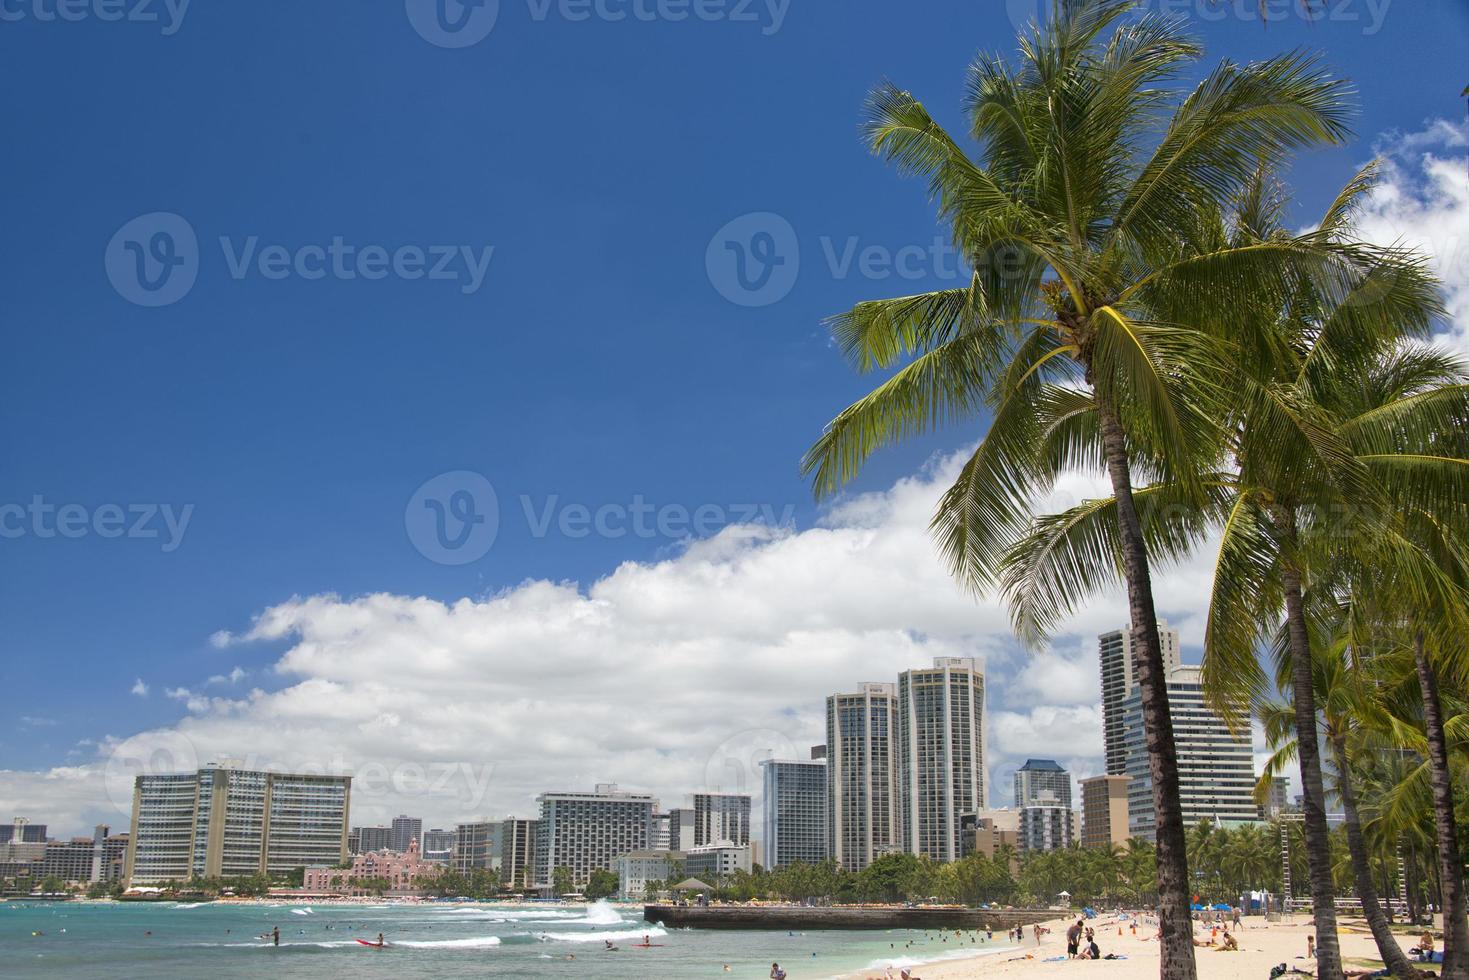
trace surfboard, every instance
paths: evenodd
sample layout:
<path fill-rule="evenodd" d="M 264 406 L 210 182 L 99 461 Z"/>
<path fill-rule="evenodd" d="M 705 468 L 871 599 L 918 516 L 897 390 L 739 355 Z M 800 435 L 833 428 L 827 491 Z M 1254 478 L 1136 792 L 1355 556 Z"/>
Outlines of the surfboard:
<path fill-rule="evenodd" d="M 373 942 L 359 938 L 355 941 L 364 946 L 375 948 L 382 948 L 387 944 L 385 943 Z"/>
<path fill-rule="evenodd" d="M 665 945 L 663 944 L 639 943 L 641 944 L 629 944 L 634 948 L 661 948 Z"/>

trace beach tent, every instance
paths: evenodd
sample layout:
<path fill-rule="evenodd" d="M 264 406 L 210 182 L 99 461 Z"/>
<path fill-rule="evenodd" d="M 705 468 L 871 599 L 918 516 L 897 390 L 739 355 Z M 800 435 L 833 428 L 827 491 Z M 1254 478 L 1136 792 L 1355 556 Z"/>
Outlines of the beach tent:
<path fill-rule="evenodd" d="M 695 891 L 707 893 L 713 891 L 711 886 L 695 878 L 689 878 L 673 886 L 672 891 L 678 892 Z"/>
<path fill-rule="evenodd" d="M 1205 911 L 1206 907 L 1202 904 L 1194 903 L 1191 907 L 1191 911 Z"/>
<path fill-rule="evenodd" d="M 1233 907 L 1225 903 L 1218 903 L 1212 906 L 1213 911 L 1231 911 Z"/>

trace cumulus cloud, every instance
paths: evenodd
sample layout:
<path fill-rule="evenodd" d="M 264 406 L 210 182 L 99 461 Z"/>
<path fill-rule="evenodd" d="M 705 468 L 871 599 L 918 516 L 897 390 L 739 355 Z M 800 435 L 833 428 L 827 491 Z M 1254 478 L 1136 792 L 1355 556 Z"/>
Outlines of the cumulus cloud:
<path fill-rule="evenodd" d="M 76 830 L 101 820 L 125 822 L 135 772 L 186 769 L 212 761 L 354 774 L 353 821 L 368 824 L 410 811 L 437 825 L 484 815 L 532 814 L 537 792 L 615 781 L 677 806 L 694 790 L 758 791 L 758 757 L 804 755 L 824 738 L 824 697 L 867 680 L 895 680 L 898 672 L 942 656 L 979 656 L 987 662 L 992 804 L 1008 805 L 1010 773 L 1029 756 L 1055 757 L 1081 777 L 1101 770 L 1102 751 L 1094 637 L 1127 617 L 1121 595 L 1108 595 L 1080 610 L 1049 652 L 1034 656 L 1016 648 L 1001 604 L 968 597 L 947 577 L 927 529 L 934 506 L 961 463 L 954 455 L 881 492 L 849 498 L 831 508 L 816 528 L 734 526 L 655 562 L 629 562 L 590 584 L 534 580 L 494 594 L 451 601 L 392 594 L 300 596 L 263 610 L 228 644 L 287 643 L 273 669 L 278 690 L 239 689 L 244 669 L 165 689 L 188 712 L 171 726 L 100 741 L 94 763 L 40 773 L 0 772 L 0 805 Z M 1200 616 L 1210 562 L 1204 557 L 1158 577 L 1161 610 L 1177 622 Z M 1094 480 L 1078 478 L 1058 488 L 1057 506 L 1101 492 Z M 199 693 L 212 682 L 220 695 Z"/>
<path fill-rule="evenodd" d="M 146 697 L 149 692 L 149 685 L 144 682 L 141 678 L 137 678 L 130 689 L 131 694 L 141 697 Z"/>
<path fill-rule="evenodd" d="M 1383 163 L 1382 182 L 1368 198 L 1357 225 L 1362 238 L 1386 244 L 1400 243 L 1418 248 L 1429 256 L 1437 273 L 1444 280 L 1447 306 L 1452 320 L 1450 329 L 1439 338 L 1444 345 L 1469 356 L 1469 152 L 1469 125 L 1437 119 L 1418 132 L 1386 134 L 1374 147 Z"/>

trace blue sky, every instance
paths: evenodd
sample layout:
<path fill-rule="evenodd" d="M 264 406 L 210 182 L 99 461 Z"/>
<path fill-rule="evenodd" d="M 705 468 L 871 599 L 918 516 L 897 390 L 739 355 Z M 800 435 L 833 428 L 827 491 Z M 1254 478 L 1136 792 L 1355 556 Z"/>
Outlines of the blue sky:
<path fill-rule="evenodd" d="M 1013 2 L 883 4 L 864 0 L 713 6 L 707 18 L 609 20 L 574 3 L 500 0 L 492 32 L 467 48 L 443 48 L 414 27 L 421 3 L 189 4 L 175 20 L 160 0 L 140 10 L 163 22 L 101 19 L 106 4 L 82 4 L 74 21 L 52 18 L 55 0 L 0 3 L 0 55 L 10 75 L 8 193 L 0 203 L 0 254 L 5 274 L 0 503 L 80 504 L 90 522 L 113 506 L 157 537 L 24 535 L 0 540 L 0 619 L 19 719 L 0 723 L 6 767 L 38 771 L 74 760 L 78 741 L 172 725 L 187 699 L 161 695 L 239 666 L 267 691 L 288 683 L 270 670 L 292 641 L 278 636 L 223 654 L 211 635 L 247 631 L 256 614 L 301 595 L 483 596 L 531 579 L 592 581 L 626 562 L 668 557 L 683 533 L 675 510 L 668 534 L 583 535 L 566 507 L 714 507 L 710 521 L 762 512 L 807 528 L 818 518 L 797 463 L 826 420 L 866 388 L 829 346 L 820 319 L 860 299 L 941 286 L 942 268 L 920 260 L 914 278 L 840 268 L 847 248 L 930 246 L 936 230 L 923 190 L 865 153 L 856 134 L 865 92 L 884 75 L 913 91 L 957 131 L 964 70 L 977 49 L 1014 49 Z M 1294 176 L 1300 220 L 1309 221 L 1384 133 L 1462 117 L 1469 10 L 1449 0 L 1327 0 L 1331 16 L 1311 24 L 1282 3 L 1272 24 L 1200 1 L 1208 58 L 1250 59 L 1298 46 L 1317 48 L 1361 89 L 1356 143 L 1306 156 Z M 716 231 L 751 211 L 778 214 L 800 247 L 800 271 L 780 300 L 758 307 L 728 301 L 706 263 Z M 493 546 L 477 561 L 446 565 L 404 526 L 424 482 L 457 470 L 483 474 L 500 506 Z M 198 239 L 194 286 L 167 306 L 138 305 L 108 278 L 131 257 L 113 239 L 132 220 L 159 212 L 179 215 Z M 269 260 L 232 272 L 241 253 L 282 246 L 288 262 L 335 239 L 412 263 L 415 245 L 454 278 L 271 277 Z M 880 457 L 860 486 L 879 490 L 980 433 L 958 430 Z M 165 528 L 163 512 L 188 520 L 178 537 Z M 660 10 L 608 0 L 603 11 Z"/>

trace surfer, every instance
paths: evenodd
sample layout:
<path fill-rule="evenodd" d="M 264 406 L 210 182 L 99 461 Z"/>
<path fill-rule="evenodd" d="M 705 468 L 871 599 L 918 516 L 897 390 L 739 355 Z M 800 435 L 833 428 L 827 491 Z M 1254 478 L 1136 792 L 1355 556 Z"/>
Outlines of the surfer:
<path fill-rule="evenodd" d="M 616 951 L 618 947 L 609 939 L 604 940 L 605 948 L 606 951 Z"/>
<path fill-rule="evenodd" d="M 384 934 L 380 932 L 377 937 L 377 945 L 381 947 L 385 945 L 385 941 Z"/>
<path fill-rule="evenodd" d="M 272 928 L 272 937 L 273 945 L 278 946 L 280 945 L 280 931 L 278 926 Z"/>

